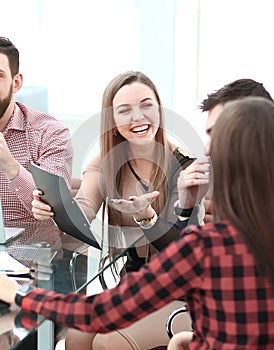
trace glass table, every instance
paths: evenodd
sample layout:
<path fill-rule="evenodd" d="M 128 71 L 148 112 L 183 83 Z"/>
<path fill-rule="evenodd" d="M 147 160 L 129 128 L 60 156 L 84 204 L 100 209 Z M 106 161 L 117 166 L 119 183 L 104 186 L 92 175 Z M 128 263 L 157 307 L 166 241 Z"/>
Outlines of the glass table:
<path fill-rule="evenodd" d="M 24 227 L 25 231 L 18 237 L 9 243 L 0 246 L 0 250 L 4 250 L 26 266 L 32 269 L 31 275 L 32 283 L 36 286 L 55 291 L 65 293 L 76 291 L 82 293 L 86 293 L 86 287 L 96 279 L 98 279 L 99 264 L 100 260 L 108 250 L 103 247 L 102 251 L 86 244 L 69 235 L 62 233 L 52 220 L 41 222 L 22 222 L 10 223 L 5 226 L 11 226 Z M 6 347 L 6 349 L 18 350 L 27 348 L 24 344 L 37 332 L 37 350 L 49 350 L 54 349 L 54 324 L 38 315 L 23 313 L 19 307 L 12 307 L 7 314 L 0 315 L 0 348 L 5 349 L 1 342 L 10 342 L 10 346 Z M 108 261 L 100 271 L 102 272 L 108 269 L 114 261 L 116 261 L 126 254 L 127 249 L 144 239 L 144 235 L 141 233 L 132 238 L 120 252 L 112 261 Z M 26 279 L 16 279 L 19 284 L 25 283 Z"/>

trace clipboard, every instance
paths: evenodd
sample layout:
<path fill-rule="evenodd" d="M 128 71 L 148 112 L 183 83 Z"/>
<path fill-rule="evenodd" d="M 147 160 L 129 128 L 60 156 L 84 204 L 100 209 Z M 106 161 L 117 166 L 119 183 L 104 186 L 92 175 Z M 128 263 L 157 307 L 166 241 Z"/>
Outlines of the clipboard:
<path fill-rule="evenodd" d="M 63 177 L 53 174 L 30 162 L 29 161 L 28 166 L 37 187 L 39 189 L 43 192 L 42 200 L 51 206 L 54 212 L 53 220 L 54 220 L 60 230 L 100 250 L 101 248 L 90 228 L 90 225 L 86 217 L 79 206 L 77 202 L 72 196 L 70 191 Z"/>

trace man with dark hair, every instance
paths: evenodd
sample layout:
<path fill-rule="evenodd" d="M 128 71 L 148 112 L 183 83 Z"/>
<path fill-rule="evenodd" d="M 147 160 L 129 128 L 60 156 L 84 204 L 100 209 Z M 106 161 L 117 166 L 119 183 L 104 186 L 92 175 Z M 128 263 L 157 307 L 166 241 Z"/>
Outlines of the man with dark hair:
<path fill-rule="evenodd" d="M 208 94 L 207 98 L 203 100 L 199 107 L 203 112 L 208 112 L 208 116 L 206 124 L 206 132 L 208 136 L 209 136 L 216 121 L 225 103 L 231 101 L 245 97 L 250 96 L 263 97 L 273 102 L 273 100 L 269 92 L 265 88 L 262 83 L 256 81 L 251 79 L 238 79 L 224 86 L 218 90 L 210 94 Z M 206 150 L 207 154 L 208 152 L 207 148 Z"/>
<path fill-rule="evenodd" d="M 225 104 L 226 103 L 235 100 L 243 98 L 248 96 L 263 97 L 273 102 L 274 102 L 270 94 L 261 83 L 251 79 L 238 79 L 207 95 L 207 98 L 203 100 L 199 107 L 204 112 L 208 112 L 205 129 L 208 139 L 205 146 L 205 155 L 207 156 L 209 152 L 212 130 Z M 188 198 L 194 199 L 193 193 L 197 193 L 197 188 L 194 186 L 203 186 L 204 176 L 204 167 L 197 160 L 184 171 L 181 177 L 184 188 L 188 190 Z M 206 213 L 204 222 L 211 221 L 212 215 L 211 216 L 212 206 L 210 199 L 211 197 L 210 192 L 206 194 L 205 203 Z M 188 207 L 192 207 L 195 203 L 186 202 Z"/>
<path fill-rule="evenodd" d="M 263 84 L 251 79 L 238 79 L 228 84 L 216 91 L 212 93 L 208 94 L 207 98 L 202 101 L 200 108 L 203 112 L 212 110 L 215 106 L 219 104 L 223 104 L 227 102 L 248 96 L 264 97 L 272 101 L 273 101 L 272 97 L 263 85 Z"/>
<path fill-rule="evenodd" d="M 0 189 L 3 212 L 3 217 L 5 221 L 12 221 L 16 220 L 31 221 L 35 220 L 31 211 L 32 193 L 36 186 L 28 169 L 27 163 L 32 162 L 42 167 L 52 173 L 60 175 L 64 177 L 69 186 L 71 182 L 72 162 L 72 144 L 69 129 L 62 123 L 53 117 L 39 111 L 35 110 L 24 104 L 15 101 L 15 95 L 21 88 L 23 81 L 22 75 L 19 71 L 19 51 L 8 38 L 0 37 Z"/>

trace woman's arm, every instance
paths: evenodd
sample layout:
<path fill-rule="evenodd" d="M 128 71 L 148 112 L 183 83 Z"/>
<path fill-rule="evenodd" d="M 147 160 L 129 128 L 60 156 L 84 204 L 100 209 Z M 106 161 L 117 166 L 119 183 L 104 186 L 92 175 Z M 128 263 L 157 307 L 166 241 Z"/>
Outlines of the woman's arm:
<path fill-rule="evenodd" d="M 103 176 L 100 167 L 101 159 L 100 154 L 97 154 L 88 164 L 83 174 L 81 185 L 75 197 L 85 215 L 90 222 L 94 219 L 102 204 L 104 199 L 104 185 Z"/>

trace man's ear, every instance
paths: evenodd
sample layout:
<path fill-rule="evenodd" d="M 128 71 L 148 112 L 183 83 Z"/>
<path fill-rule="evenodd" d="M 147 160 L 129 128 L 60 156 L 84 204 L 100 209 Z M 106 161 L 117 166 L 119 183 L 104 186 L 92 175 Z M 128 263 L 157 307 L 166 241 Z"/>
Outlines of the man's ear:
<path fill-rule="evenodd" d="M 13 93 L 17 93 L 20 89 L 22 86 L 23 82 L 23 78 L 22 74 L 19 73 L 15 75 L 13 79 Z"/>

